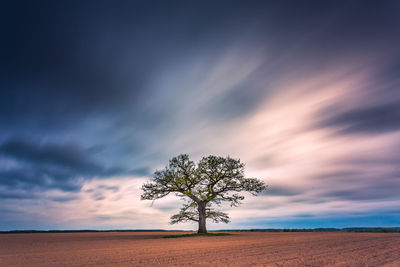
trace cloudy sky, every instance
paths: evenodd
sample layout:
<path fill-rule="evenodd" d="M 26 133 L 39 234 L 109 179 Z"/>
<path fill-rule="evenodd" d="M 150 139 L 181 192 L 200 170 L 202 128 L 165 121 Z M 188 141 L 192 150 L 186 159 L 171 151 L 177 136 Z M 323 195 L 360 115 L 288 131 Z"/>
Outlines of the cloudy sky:
<path fill-rule="evenodd" d="M 209 225 L 210 229 L 311 227 L 400 226 L 400 1 L 381 1 L 60 1 L 12 1 L 1 4 L 0 87 L 0 230 L 27 229 L 197 229 L 193 224 L 169 225 L 169 216 L 175 213 L 182 203 L 180 199 L 172 197 L 156 201 L 140 201 L 140 187 L 156 169 L 162 169 L 171 157 L 187 152 L 194 161 L 211 154 L 239 158 L 246 164 L 246 175 L 263 179 L 270 187 L 259 197 L 248 196 L 240 208 L 221 207 L 232 216 L 229 225 Z"/>

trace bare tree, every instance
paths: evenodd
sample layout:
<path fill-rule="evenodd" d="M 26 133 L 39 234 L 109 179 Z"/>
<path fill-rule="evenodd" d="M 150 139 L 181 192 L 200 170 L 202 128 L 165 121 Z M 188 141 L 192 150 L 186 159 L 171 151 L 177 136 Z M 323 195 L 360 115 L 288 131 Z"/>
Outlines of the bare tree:
<path fill-rule="evenodd" d="M 188 201 L 181 209 L 179 213 L 171 216 L 171 224 L 191 221 L 198 222 L 198 233 L 207 233 L 206 226 L 206 219 L 210 219 L 215 222 L 220 222 L 229 223 L 229 218 L 228 214 L 211 209 L 213 204 L 219 205 L 223 202 L 229 202 L 231 206 L 238 206 L 244 198 L 239 192 L 245 191 L 255 195 L 266 189 L 266 184 L 262 181 L 256 178 L 244 178 L 244 164 L 240 160 L 227 157 L 210 156 L 202 158 L 196 166 L 194 162 L 190 160 L 188 155 L 184 154 L 171 159 L 165 169 L 155 172 L 153 181 L 143 184 L 142 189 L 144 192 L 141 197 L 142 200 L 154 200 L 162 198 L 173 192 L 178 196 L 186 198 Z"/>

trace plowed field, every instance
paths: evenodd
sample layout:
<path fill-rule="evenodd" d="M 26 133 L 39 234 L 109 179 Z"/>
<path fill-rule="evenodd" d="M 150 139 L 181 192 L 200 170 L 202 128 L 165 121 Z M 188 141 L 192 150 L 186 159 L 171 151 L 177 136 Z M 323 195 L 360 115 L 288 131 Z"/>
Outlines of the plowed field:
<path fill-rule="evenodd" d="M 178 233 L 83 233 L 31 234 L 6 234 L 0 235 L 0 266 L 92 266 L 96 265 L 105 266 L 181 266 L 400 266 L 400 234 L 360 233 L 271 233 L 241 232 L 226 236 L 210 236 L 175 238 L 165 239 L 160 237 L 167 234 L 180 234 Z"/>

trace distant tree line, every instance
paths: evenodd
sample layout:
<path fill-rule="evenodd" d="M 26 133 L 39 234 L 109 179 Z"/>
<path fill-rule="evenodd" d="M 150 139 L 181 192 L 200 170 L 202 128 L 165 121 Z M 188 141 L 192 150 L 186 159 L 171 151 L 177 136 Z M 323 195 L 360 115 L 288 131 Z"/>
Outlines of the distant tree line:
<path fill-rule="evenodd" d="M 354 227 L 350 228 L 317 228 L 309 229 L 303 228 L 277 229 L 271 228 L 273 229 L 250 229 L 230 230 L 219 230 L 221 231 L 244 232 L 362 232 L 369 233 L 367 232 L 376 233 L 400 233 L 400 227 Z"/>
<path fill-rule="evenodd" d="M 400 233 L 400 227 L 353 227 L 351 228 L 329 228 L 299 229 L 295 228 L 291 229 L 273 229 L 275 228 L 267 229 L 240 229 L 218 230 L 214 232 L 349 232 L 372 233 Z M 179 230 L 173 230 L 151 229 L 146 229 L 142 230 L 137 230 L 18 230 L 4 231 L 0 231 L 0 234 L 21 233 L 66 233 L 89 232 L 189 232 L 191 231 Z"/>

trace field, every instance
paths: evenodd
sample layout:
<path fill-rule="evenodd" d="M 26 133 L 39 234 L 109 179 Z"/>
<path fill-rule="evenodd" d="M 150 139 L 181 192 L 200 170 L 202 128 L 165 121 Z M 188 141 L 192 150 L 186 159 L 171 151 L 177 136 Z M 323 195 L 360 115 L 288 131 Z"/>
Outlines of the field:
<path fill-rule="evenodd" d="M 246 232 L 234 233 L 228 236 L 204 236 L 177 238 L 161 238 L 168 234 L 183 234 L 181 233 L 124 233 L 80 233 L 6 234 L 0 235 L 0 266 L 91 266 L 95 265 L 106 266 L 246 266 L 394 266 L 400 266 L 400 234 L 362 233 L 284 233 Z"/>

